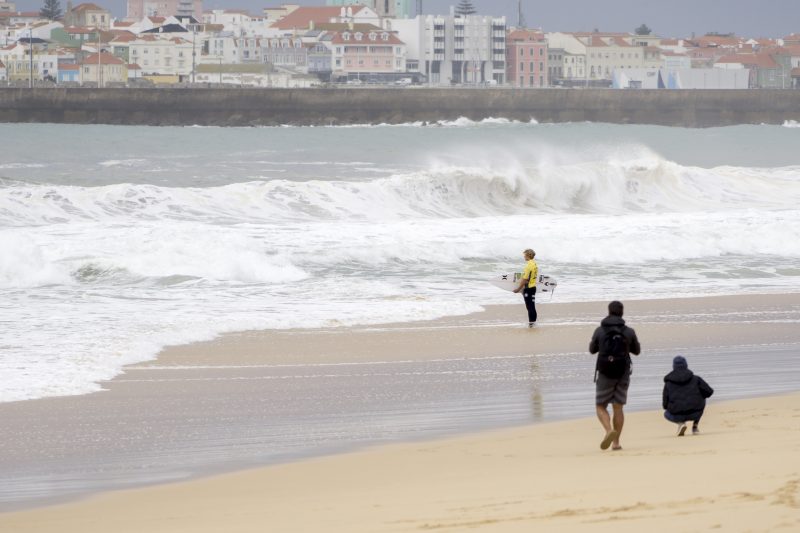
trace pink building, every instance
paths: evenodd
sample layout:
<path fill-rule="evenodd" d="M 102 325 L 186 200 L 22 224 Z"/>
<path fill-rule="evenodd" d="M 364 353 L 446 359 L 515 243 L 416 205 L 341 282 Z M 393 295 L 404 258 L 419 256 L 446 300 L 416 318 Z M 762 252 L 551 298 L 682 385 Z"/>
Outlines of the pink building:
<path fill-rule="evenodd" d="M 521 88 L 534 88 L 545 87 L 549 86 L 548 71 L 548 46 L 544 35 L 539 31 L 517 29 L 509 32 L 506 39 L 507 67 L 507 80 L 510 85 Z"/>
<path fill-rule="evenodd" d="M 127 0 L 127 19 L 137 21 L 150 16 L 160 16 L 164 17 L 173 16 L 192 16 L 198 21 L 202 20 L 203 6 L 202 0 Z"/>
<path fill-rule="evenodd" d="M 332 68 L 334 75 L 350 77 L 354 74 L 358 76 L 376 74 L 401 73 L 406 72 L 406 45 L 392 32 L 375 27 L 371 29 L 356 29 L 352 31 L 348 30 L 336 33 L 331 42 L 333 49 L 333 64 Z"/>

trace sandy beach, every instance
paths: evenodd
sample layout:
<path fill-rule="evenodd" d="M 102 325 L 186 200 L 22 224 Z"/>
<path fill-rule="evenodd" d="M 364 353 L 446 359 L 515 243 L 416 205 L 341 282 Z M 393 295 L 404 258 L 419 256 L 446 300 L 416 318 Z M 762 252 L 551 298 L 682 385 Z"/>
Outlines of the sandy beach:
<path fill-rule="evenodd" d="M 426 322 L 367 327 L 237 333 L 208 342 L 166 349 L 157 360 L 132 366 L 97 394 L 1 404 L 0 419 L 5 430 L 0 438 L 1 531 L 396 531 L 439 530 L 528 531 L 533 530 L 653 531 L 792 531 L 800 527 L 800 395 L 796 394 L 800 380 L 800 295 L 786 294 L 626 302 L 626 317 L 642 339 L 643 354 L 636 361 L 622 452 L 600 452 L 601 427 L 593 418 L 591 374 L 595 360 L 585 352 L 589 337 L 605 310 L 605 302 L 542 305 L 542 323 L 532 331 L 520 326 L 521 306 L 494 306 L 481 313 Z M 717 389 L 699 436 L 678 438 L 659 412 L 661 378 L 678 352 Z"/>
<path fill-rule="evenodd" d="M 191 482 L 99 496 L 80 503 L 23 513 L 0 515 L 0 529 L 22 533 L 54 531 L 177 532 L 327 531 L 331 532 L 494 531 L 797 531 L 800 526 L 800 394 L 723 403 L 710 408 L 702 435 L 679 438 L 657 412 L 636 413 L 628 418 L 622 451 L 602 452 L 597 448 L 598 432 L 595 420 L 580 420 L 424 443 L 403 444 Z"/>

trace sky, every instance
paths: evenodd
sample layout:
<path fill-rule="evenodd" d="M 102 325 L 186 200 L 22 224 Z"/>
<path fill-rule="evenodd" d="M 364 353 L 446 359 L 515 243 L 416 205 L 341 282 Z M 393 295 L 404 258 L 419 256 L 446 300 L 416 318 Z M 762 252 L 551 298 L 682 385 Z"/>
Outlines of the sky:
<path fill-rule="evenodd" d="M 733 33 L 748 37 L 783 37 L 792 33 L 800 33 L 800 0 L 522 0 L 528 27 L 540 27 L 546 31 L 632 31 L 644 22 L 657 34 L 664 37 L 687 37 L 695 33 L 699 35 L 709 32 Z M 204 0 L 204 9 L 244 8 L 259 14 L 264 7 L 290 3 L 309 5 L 324 5 L 324 0 Z M 471 0 L 480 14 L 499 16 L 506 15 L 511 23 L 516 23 L 517 0 Z M 424 12 L 442 14 L 449 13 L 449 6 L 457 4 L 459 0 L 424 0 Z M 110 9 L 117 17 L 125 16 L 126 0 L 95 0 L 92 2 Z M 43 0 L 16 0 L 18 10 L 37 10 L 43 4 Z M 61 0 L 62 8 L 66 5 L 66 0 Z M 81 1 L 73 0 L 75 6 Z"/>

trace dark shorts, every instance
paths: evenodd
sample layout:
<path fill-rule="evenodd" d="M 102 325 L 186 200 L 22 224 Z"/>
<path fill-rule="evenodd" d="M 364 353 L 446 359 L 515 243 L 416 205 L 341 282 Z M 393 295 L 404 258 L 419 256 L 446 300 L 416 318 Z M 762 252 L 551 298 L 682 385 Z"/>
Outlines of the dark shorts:
<path fill-rule="evenodd" d="M 614 379 L 607 377 L 599 372 L 596 384 L 596 405 L 605 406 L 609 403 L 613 403 L 625 405 L 627 401 L 627 395 L 630 382 L 630 372 L 618 379 Z"/>

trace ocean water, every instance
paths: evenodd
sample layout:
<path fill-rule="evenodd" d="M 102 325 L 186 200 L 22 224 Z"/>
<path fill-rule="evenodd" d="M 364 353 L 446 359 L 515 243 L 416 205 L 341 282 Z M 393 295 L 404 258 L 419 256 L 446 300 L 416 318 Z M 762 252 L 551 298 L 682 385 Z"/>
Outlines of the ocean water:
<path fill-rule="evenodd" d="M 485 304 L 519 303 L 519 296 L 498 290 L 484 281 L 493 273 L 521 269 L 521 250 L 534 247 L 541 271 L 557 277 L 561 284 L 552 301 L 798 291 L 800 284 L 800 128 L 788 121 L 784 126 L 744 126 L 703 130 L 596 124 L 549 125 L 492 120 L 477 123 L 461 120 L 447 123 L 329 128 L 170 128 L 0 124 L 0 324 L 0 402 L 94 392 L 126 364 L 152 359 L 163 346 L 211 338 L 223 332 L 252 329 L 329 327 L 417 320 L 476 312 Z"/>

